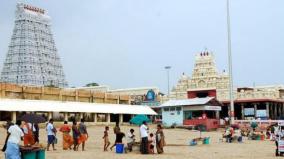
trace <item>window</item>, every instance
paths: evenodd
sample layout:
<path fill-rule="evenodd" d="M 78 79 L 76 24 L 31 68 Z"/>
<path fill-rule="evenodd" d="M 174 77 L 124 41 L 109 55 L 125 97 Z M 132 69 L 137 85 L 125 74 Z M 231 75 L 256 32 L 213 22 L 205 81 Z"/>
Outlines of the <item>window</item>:
<path fill-rule="evenodd" d="M 164 111 L 169 111 L 169 108 L 164 108 Z"/>
<path fill-rule="evenodd" d="M 175 107 L 171 107 L 170 110 L 171 111 L 175 111 Z"/>
<path fill-rule="evenodd" d="M 181 107 L 176 107 L 177 112 L 178 111 L 181 111 Z"/>

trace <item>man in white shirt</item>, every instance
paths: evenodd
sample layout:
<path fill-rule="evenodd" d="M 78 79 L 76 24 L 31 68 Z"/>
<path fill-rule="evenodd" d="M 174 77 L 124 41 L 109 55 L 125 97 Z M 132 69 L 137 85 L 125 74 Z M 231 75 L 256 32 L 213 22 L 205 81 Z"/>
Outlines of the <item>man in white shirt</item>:
<path fill-rule="evenodd" d="M 142 154 L 148 154 L 148 129 L 146 121 L 143 121 L 143 123 L 140 127 L 141 144 L 140 150 Z"/>
<path fill-rule="evenodd" d="M 48 140 L 47 151 L 49 151 L 49 148 L 51 144 L 54 151 L 55 149 L 56 151 L 54 144 L 55 144 L 56 136 L 56 130 L 53 124 L 53 119 L 50 119 L 48 124 L 47 125 L 46 129 L 47 133 Z"/>
<path fill-rule="evenodd" d="M 6 159 L 21 159 L 19 144 L 20 144 L 21 140 L 23 140 L 24 133 L 20 127 L 22 122 L 19 120 L 18 120 L 15 125 L 10 126 L 9 130 L 8 128 L 8 133 L 6 138 L 5 145 L 2 151 L 5 151 L 5 155 Z"/>

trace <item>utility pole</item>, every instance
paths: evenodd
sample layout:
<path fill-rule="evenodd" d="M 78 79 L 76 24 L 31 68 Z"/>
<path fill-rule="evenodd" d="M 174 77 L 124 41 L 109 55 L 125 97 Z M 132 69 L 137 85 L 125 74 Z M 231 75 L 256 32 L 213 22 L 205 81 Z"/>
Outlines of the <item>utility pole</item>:
<path fill-rule="evenodd" d="M 229 113 L 230 119 L 230 123 L 233 124 L 234 124 L 234 113 L 235 115 L 234 108 L 234 102 L 233 85 L 233 80 L 232 65 L 232 61 L 231 44 L 231 38 L 230 21 L 230 4 L 229 0 L 227 0 L 227 28 L 228 44 L 228 55 L 229 71 L 229 87 L 230 103 L 230 115 Z"/>

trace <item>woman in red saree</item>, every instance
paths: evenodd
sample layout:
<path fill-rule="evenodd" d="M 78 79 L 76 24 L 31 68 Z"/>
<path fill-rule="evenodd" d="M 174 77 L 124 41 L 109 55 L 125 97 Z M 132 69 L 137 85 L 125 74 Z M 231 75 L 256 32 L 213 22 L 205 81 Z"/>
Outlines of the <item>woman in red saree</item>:
<path fill-rule="evenodd" d="M 32 124 L 30 123 L 25 122 L 23 126 L 24 136 L 24 144 L 25 146 L 30 145 L 34 145 L 35 143 L 33 133 Z"/>
<path fill-rule="evenodd" d="M 69 126 L 67 121 L 64 121 L 64 126 L 63 124 L 59 130 L 61 130 L 59 131 L 63 133 L 63 150 L 67 150 L 72 148 L 71 147 L 73 144 L 73 139 L 71 135 L 70 134 L 71 129 L 70 126 Z"/>

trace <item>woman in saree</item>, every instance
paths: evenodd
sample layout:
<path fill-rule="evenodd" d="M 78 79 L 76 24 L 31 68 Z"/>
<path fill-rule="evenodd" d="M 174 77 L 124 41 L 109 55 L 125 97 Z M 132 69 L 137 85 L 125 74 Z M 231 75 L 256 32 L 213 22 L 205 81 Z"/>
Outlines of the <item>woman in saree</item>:
<path fill-rule="evenodd" d="M 61 132 L 63 133 L 63 150 L 67 150 L 72 148 L 71 147 L 73 144 L 73 139 L 71 135 L 70 134 L 71 129 L 70 126 L 69 126 L 67 121 L 64 121 L 64 125 L 61 126 L 60 131 Z"/>
<path fill-rule="evenodd" d="M 164 152 L 163 148 L 165 145 L 165 138 L 164 133 L 162 129 L 162 127 L 159 123 L 159 125 L 157 125 L 156 138 L 156 143 L 157 153 L 160 154 Z"/>
<path fill-rule="evenodd" d="M 33 133 L 33 125 L 31 123 L 25 122 L 22 129 L 23 129 L 24 135 L 24 145 L 27 146 L 34 145 L 35 143 Z"/>

